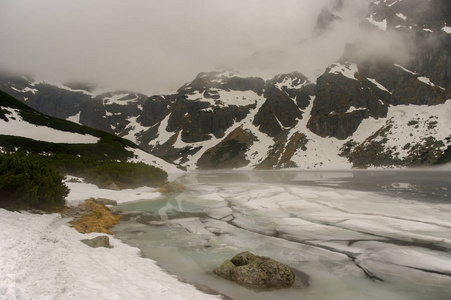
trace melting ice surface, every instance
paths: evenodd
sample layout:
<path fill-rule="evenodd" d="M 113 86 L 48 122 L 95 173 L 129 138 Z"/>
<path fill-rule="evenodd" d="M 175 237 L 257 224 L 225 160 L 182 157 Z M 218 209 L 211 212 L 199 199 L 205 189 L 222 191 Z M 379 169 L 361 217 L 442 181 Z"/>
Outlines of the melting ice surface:
<path fill-rule="evenodd" d="M 123 204 L 118 207 L 126 216 L 123 222 L 115 228 L 115 234 L 127 243 L 140 248 L 144 256 L 154 259 L 164 268 L 184 281 L 191 283 L 206 291 L 213 291 L 233 299 L 444 299 L 451 299 L 451 171 L 361 171 L 339 172 L 254 172 L 189 173 L 177 180 L 188 188 L 181 194 L 165 196 L 155 200 L 145 200 Z M 298 274 L 295 286 L 286 290 L 260 292 L 245 288 L 216 276 L 211 271 L 227 259 L 245 250 L 271 257 L 290 266 Z"/>

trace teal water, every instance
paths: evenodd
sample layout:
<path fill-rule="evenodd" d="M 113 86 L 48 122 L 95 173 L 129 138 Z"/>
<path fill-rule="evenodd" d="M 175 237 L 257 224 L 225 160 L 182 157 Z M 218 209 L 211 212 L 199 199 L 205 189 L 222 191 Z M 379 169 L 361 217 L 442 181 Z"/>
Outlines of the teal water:
<path fill-rule="evenodd" d="M 409 172 L 359 171 L 355 172 L 230 172 L 190 173 L 176 179 L 187 187 L 183 193 L 163 196 L 157 199 L 126 203 L 116 207 L 126 215 L 121 224 L 114 228 L 115 235 L 130 245 L 140 248 L 144 257 L 151 258 L 169 272 L 207 292 L 218 293 L 233 299 L 359 299 L 451 299 L 451 205 L 449 192 L 451 188 L 451 172 Z M 212 272 L 221 262 L 243 251 L 249 251 L 274 258 L 290 266 L 298 276 L 295 286 L 286 290 L 262 292 L 245 288 L 216 276 Z"/>

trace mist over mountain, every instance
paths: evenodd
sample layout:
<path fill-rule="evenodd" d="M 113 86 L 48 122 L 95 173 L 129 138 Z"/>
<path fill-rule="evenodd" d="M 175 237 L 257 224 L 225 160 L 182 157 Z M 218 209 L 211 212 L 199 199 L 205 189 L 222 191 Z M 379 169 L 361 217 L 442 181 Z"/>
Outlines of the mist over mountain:
<path fill-rule="evenodd" d="M 188 2 L 179 0 L 163 1 L 135 1 L 133 7 L 117 0 L 88 2 L 76 0 L 68 4 L 53 0 L 36 1 L 25 0 L 18 2 L 0 2 L 0 67 L 18 74 L 32 74 L 37 80 L 58 84 L 70 81 L 88 81 L 110 89 L 131 90 L 147 94 L 173 92 L 201 72 L 228 69 L 238 70 L 258 76 L 270 76 L 299 70 L 308 75 L 314 72 L 318 75 L 342 54 L 344 45 L 354 39 L 357 20 L 365 15 L 368 1 L 348 0 L 339 5 L 340 1 L 330 0 L 285 1 L 278 3 L 269 0 L 233 1 L 213 2 L 198 0 Z M 317 39 L 312 35 L 318 15 L 325 6 L 347 20 L 323 38 Z"/>
<path fill-rule="evenodd" d="M 420 166 L 449 161 L 451 97 L 450 4 L 444 0 L 397 0 L 373 1 L 336 0 L 299 3 L 291 1 L 278 5 L 268 2 L 252 8 L 247 2 L 237 14 L 232 3 L 200 8 L 197 1 L 187 12 L 203 18 L 186 27 L 183 47 L 177 42 L 157 40 L 148 54 L 134 53 L 134 58 L 161 60 L 156 74 L 155 68 L 137 69 L 128 80 L 114 72 L 105 77 L 105 83 L 110 76 L 125 86 L 131 81 L 154 90 L 171 86 L 172 92 L 163 93 L 111 92 L 83 83 L 101 74 L 95 72 L 85 77 L 51 84 L 27 77 L 4 75 L 0 78 L 0 88 L 36 109 L 48 114 L 114 133 L 135 142 L 148 151 L 173 163 L 189 169 L 230 168 L 327 168 Z M 182 24 L 186 16 L 177 12 L 186 5 L 174 0 L 178 7 L 172 12 Z M 166 45 L 176 46 L 164 55 L 158 54 Z M 178 24 L 163 22 L 166 27 L 179 29 Z M 219 8 L 224 15 L 213 23 Z M 2 66 L 13 70 L 12 65 L 1 60 Z M 205 19 L 211 21 L 211 27 L 203 28 Z M 172 68 L 175 63 L 184 71 L 176 72 Z M 173 63 L 165 64 L 165 57 L 171 57 Z M 231 31 L 217 31 L 227 25 Z M 119 3 L 113 2 L 113 8 L 118 8 Z M 155 8 L 163 8 L 163 4 L 156 4 Z M 216 67 L 234 70 L 217 70 Z"/>

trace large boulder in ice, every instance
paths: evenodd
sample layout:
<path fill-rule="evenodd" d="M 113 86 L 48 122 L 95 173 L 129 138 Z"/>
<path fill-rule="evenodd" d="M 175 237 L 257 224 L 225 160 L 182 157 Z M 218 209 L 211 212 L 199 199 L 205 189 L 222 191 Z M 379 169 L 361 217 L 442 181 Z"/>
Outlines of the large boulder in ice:
<path fill-rule="evenodd" d="M 295 276 L 291 269 L 287 266 L 268 257 L 259 256 L 247 251 L 236 255 L 230 260 L 225 261 L 213 272 L 219 276 L 228 279 L 245 286 L 253 288 L 266 289 L 279 289 L 291 287 L 295 281 Z"/>

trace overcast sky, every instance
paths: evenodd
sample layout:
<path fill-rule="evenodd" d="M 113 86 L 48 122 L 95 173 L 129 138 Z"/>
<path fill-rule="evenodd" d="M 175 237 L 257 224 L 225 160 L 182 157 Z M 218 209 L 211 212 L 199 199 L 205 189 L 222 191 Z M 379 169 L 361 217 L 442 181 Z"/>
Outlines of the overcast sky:
<path fill-rule="evenodd" d="M 0 0 L 0 68 L 17 72 L 34 74 L 38 79 L 63 82 L 70 79 L 90 81 L 116 89 L 129 89 L 149 94 L 158 91 L 174 90 L 193 78 L 200 72 L 222 69 L 247 69 L 264 76 L 282 72 L 299 71 L 308 75 L 332 62 L 341 55 L 344 40 L 352 34 L 352 29 L 345 34 L 335 34 L 312 42 L 311 35 L 321 8 L 334 0 L 125 0 Z M 357 3 L 362 0 L 352 0 Z"/>

